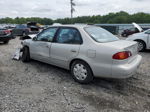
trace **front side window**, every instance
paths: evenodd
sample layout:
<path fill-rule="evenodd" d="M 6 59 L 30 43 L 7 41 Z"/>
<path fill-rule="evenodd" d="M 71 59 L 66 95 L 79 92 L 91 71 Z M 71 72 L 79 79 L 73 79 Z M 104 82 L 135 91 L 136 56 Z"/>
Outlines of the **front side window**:
<path fill-rule="evenodd" d="M 61 28 L 58 33 L 57 37 L 56 38 L 56 42 L 59 43 L 74 44 L 81 44 L 82 42 L 82 41 L 79 31 L 73 28 Z"/>
<path fill-rule="evenodd" d="M 52 42 L 56 32 L 58 28 L 51 28 L 47 29 L 42 32 L 37 36 L 37 40 L 39 41 L 43 41 Z"/>
<path fill-rule="evenodd" d="M 90 36 L 97 42 L 101 42 L 102 43 L 116 41 L 120 39 L 118 38 L 109 32 L 104 29 L 103 29 L 99 27 L 87 27 L 83 29 L 85 29 L 85 30 L 89 35 Z"/>

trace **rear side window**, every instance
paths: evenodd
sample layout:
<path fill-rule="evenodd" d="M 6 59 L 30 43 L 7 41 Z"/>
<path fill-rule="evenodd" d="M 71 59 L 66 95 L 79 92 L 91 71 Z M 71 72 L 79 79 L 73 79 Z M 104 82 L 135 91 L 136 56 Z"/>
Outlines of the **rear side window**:
<path fill-rule="evenodd" d="M 83 29 L 85 29 L 85 30 L 89 35 L 91 37 L 97 42 L 103 43 L 108 42 L 116 41 L 120 39 L 118 38 L 109 32 L 104 29 L 103 29 L 99 27 L 87 27 Z"/>
<path fill-rule="evenodd" d="M 74 28 L 60 28 L 60 29 L 57 35 L 56 40 L 57 43 L 74 44 L 81 44 L 82 42 L 82 40 L 80 34 L 78 30 Z"/>

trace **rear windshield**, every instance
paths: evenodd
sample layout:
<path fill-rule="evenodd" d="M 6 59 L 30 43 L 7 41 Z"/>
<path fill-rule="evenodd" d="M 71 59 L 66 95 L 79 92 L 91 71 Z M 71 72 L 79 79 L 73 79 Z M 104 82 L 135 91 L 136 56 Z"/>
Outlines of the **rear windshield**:
<path fill-rule="evenodd" d="M 107 31 L 106 30 L 99 27 L 87 27 L 83 29 L 90 35 L 88 36 L 91 36 L 95 41 L 103 43 L 108 42 L 116 41 L 120 39 L 119 38 L 115 36 L 111 33 Z"/>

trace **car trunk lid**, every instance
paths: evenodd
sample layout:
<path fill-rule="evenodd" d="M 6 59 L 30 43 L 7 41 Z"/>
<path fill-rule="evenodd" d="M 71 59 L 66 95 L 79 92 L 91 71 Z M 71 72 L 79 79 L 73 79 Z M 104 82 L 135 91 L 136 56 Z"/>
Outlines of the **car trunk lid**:
<path fill-rule="evenodd" d="M 112 47 L 119 50 L 116 50 L 116 54 L 118 52 L 126 51 L 130 51 L 132 54 L 131 58 L 132 57 L 136 55 L 137 55 L 138 51 L 138 46 L 137 42 L 132 41 L 120 40 L 118 41 L 116 41 L 104 43 L 104 45 L 106 45 L 110 47 Z"/>
<path fill-rule="evenodd" d="M 133 22 L 132 25 L 133 23 L 134 27 L 138 29 L 140 33 L 141 32 L 144 30 L 139 26 L 139 25 Z"/>

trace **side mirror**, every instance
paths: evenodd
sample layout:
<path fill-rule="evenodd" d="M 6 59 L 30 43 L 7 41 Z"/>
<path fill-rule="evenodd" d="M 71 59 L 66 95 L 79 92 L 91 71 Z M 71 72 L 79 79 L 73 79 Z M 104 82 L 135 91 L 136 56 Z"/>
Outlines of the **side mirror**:
<path fill-rule="evenodd" d="M 31 40 L 36 41 L 37 39 L 37 37 L 36 36 Z"/>

